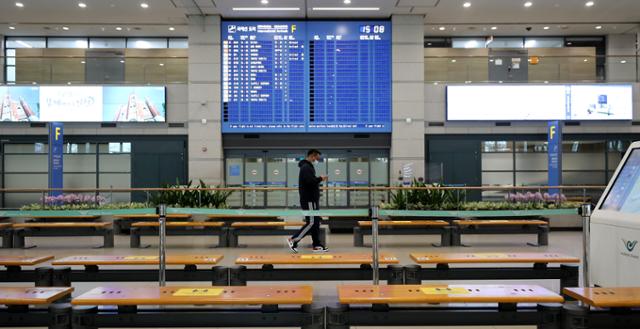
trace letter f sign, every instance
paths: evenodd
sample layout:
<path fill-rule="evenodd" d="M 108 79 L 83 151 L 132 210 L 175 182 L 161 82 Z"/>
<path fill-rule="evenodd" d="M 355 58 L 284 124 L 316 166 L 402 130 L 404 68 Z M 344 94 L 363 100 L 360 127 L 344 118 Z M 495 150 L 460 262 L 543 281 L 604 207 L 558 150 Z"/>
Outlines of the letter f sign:
<path fill-rule="evenodd" d="M 60 135 L 61 135 L 61 128 L 59 127 L 55 127 L 55 140 L 58 140 Z"/>
<path fill-rule="evenodd" d="M 550 140 L 553 140 L 556 133 L 556 126 L 554 125 L 552 126 L 550 126 L 549 131 Z"/>

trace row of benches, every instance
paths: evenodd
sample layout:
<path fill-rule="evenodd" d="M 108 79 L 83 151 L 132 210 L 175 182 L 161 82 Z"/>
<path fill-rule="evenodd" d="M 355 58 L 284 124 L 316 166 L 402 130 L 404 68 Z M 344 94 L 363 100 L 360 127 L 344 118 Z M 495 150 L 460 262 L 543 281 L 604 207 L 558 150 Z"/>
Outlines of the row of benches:
<path fill-rule="evenodd" d="M 46 326 L 50 328 L 157 327 L 295 327 L 310 329 L 343 329 L 355 326 L 442 326 L 483 325 L 531 325 L 546 329 L 639 328 L 640 321 L 640 288 L 565 288 L 562 293 L 580 301 L 582 305 L 565 303 L 562 296 L 535 285 L 393 285 L 381 286 L 361 285 L 339 285 L 337 289 L 336 306 L 314 304 L 313 287 L 306 285 L 278 285 L 241 287 L 187 286 L 161 287 L 145 285 L 133 287 L 121 286 L 100 286 L 71 299 L 73 288 L 0 287 L 0 303 L 7 306 L 0 309 L 0 326 L 11 327 Z"/>
<path fill-rule="evenodd" d="M 255 281 L 340 281 L 372 279 L 371 255 L 363 253 L 331 254 L 249 254 L 239 256 L 235 261 L 236 266 L 228 267 L 217 266 L 222 259 L 223 255 L 169 255 L 166 260 L 167 265 L 183 265 L 184 269 L 167 269 L 167 281 L 208 281 L 215 285 L 227 285 L 240 286 Z M 434 280 L 522 280 L 555 279 L 560 280 L 560 287 L 576 286 L 578 282 L 578 258 L 552 253 L 413 253 L 409 256 L 417 264 L 402 266 L 395 255 L 382 253 L 378 263 L 388 266 L 380 269 L 380 278 L 391 284 L 419 284 L 423 281 Z M 159 263 L 159 256 L 115 256 L 101 255 L 97 256 L 72 256 L 54 260 L 51 264 L 57 268 L 43 266 L 31 271 L 21 267 L 41 265 L 52 260 L 53 256 L 27 257 L 0 257 L 0 265 L 8 269 L 0 272 L 0 282 L 35 282 L 37 286 L 70 286 L 72 282 L 117 282 L 158 281 L 157 269 L 105 269 L 100 267 L 155 265 Z M 532 264 L 532 267 L 463 267 L 464 264 Z M 82 270 L 59 266 L 84 266 Z M 212 266 L 208 269 L 199 269 L 198 266 Z M 435 265 L 435 267 L 422 267 L 422 265 Z M 338 267 L 326 267 L 329 265 L 341 265 Z M 560 266 L 548 266 L 553 263 Z"/>
<path fill-rule="evenodd" d="M 437 234 L 441 236 L 441 246 L 462 246 L 461 238 L 462 234 L 537 234 L 537 245 L 544 246 L 548 245 L 549 222 L 538 220 L 455 220 L 451 223 L 441 220 L 413 220 L 409 221 L 380 221 L 379 235 L 404 235 Z M 304 222 L 265 221 L 257 222 L 235 222 L 228 224 L 223 222 L 167 221 L 167 236 L 218 236 L 218 247 L 239 247 L 239 236 L 258 236 L 293 235 Z M 114 231 L 110 222 L 30 222 L 16 224 L 4 223 L 0 224 L 0 231 L 3 241 L 3 247 L 25 248 L 25 237 L 48 236 L 103 236 L 104 248 L 112 248 L 114 244 Z M 141 236 L 158 236 L 159 222 L 146 221 L 131 224 L 130 248 L 141 248 Z M 364 235 L 371 235 L 371 221 L 358 221 L 358 227 L 354 228 L 354 246 L 364 246 Z M 320 237 L 323 243 L 326 239 L 326 230 L 321 228 Z"/>

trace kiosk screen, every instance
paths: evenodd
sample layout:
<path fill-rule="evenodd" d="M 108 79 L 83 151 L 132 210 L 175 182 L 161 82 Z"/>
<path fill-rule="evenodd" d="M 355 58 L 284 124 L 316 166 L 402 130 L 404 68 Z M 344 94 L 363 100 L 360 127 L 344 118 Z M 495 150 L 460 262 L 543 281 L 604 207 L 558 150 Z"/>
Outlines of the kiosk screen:
<path fill-rule="evenodd" d="M 600 209 L 616 211 L 627 213 L 640 213 L 640 149 L 634 149 L 629 156 L 626 162 L 616 178 Z"/>

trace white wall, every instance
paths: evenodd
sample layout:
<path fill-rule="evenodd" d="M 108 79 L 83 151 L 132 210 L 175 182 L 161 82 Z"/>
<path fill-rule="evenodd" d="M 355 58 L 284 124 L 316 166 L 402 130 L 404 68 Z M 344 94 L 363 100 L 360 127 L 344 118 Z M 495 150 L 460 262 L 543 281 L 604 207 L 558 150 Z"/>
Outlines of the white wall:
<path fill-rule="evenodd" d="M 616 34 L 607 36 L 607 58 L 606 65 L 607 81 L 616 82 L 636 81 L 636 59 L 633 55 L 636 53 L 636 34 Z"/>

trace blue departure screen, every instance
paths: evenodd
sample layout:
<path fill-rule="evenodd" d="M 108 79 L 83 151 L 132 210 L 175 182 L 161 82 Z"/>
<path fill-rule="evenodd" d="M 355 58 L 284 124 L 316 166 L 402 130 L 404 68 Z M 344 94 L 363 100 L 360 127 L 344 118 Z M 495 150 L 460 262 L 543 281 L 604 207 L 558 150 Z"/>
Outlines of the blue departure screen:
<path fill-rule="evenodd" d="M 223 133 L 266 132 L 391 132 L 391 29 L 389 21 L 307 22 L 284 21 L 262 22 L 235 22 L 230 21 L 222 23 L 222 65 Z"/>

